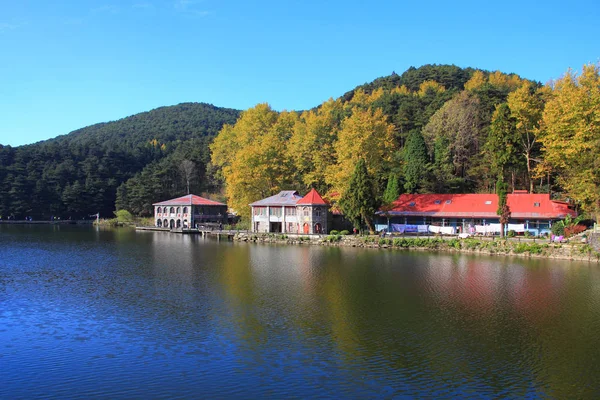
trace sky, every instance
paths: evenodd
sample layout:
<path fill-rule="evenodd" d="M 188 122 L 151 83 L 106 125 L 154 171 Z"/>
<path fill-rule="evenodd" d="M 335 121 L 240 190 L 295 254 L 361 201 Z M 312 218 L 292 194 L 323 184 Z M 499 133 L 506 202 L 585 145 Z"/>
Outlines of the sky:
<path fill-rule="evenodd" d="M 400 74 L 409 67 L 435 63 L 496 70 L 543 82 L 558 78 L 570 68 L 581 71 L 582 65 L 600 60 L 600 0 L 585 0 L 575 3 L 548 1 L 461 2 L 439 1 L 268 0 L 256 1 L 200 0 L 70 0 L 62 1 L 0 0 L 0 144 L 16 146 L 44 140 L 96 123 L 114 120 L 158 107 L 186 102 L 206 102 L 217 106 L 244 109 L 266 101 L 276 110 L 299 110 L 311 108 L 332 97 L 336 98 L 358 85 L 395 72 Z"/>

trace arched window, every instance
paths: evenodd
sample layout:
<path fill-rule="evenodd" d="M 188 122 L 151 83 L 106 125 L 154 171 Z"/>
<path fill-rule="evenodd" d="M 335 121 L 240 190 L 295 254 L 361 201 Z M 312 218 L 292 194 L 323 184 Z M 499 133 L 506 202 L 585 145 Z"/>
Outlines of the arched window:
<path fill-rule="evenodd" d="M 162 222 L 159 218 L 156 223 L 156 226 L 160 228 L 161 226 L 162 228 Z"/>
<path fill-rule="evenodd" d="M 183 207 L 183 213 L 186 214 L 188 213 L 188 208 L 187 207 Z"/>
<path fill-rule="evenodd" d="M 180 213 L 181 211 L 181 207 L 177 207 L 177 213 Z"/>
<path fill-rule="evenodd" d="M 170 212 L 171 214 L 175 213 L 175 208 L 174 207 L 170 207 Z"/>
<path fill-rule="evenodd" d="M 316 207 L 315 212 L 316 217 L 321 217 L 321 208 L 317 208 Z"/>
<path fill-rule="evenodd" d="M 176 222 L 176 226 L 177 228 L 181 228 L 181 221 L 179 218 Z"/>
<path fill-rule="evenodd" d="M 163 222 L 163 227 L 168 228 L 169 224 L 167 219 L 164 219 Z"/>
<path fill-rule="evenodd" d="M 308 207 L 303 207 L 303 216 L 308 217 L 309 215 Z"/>
<path fill-rule="evenodd" d="M 156 212 L 159 213 L 163 212 L 162 211 L 161 207 L 158 207 Z"/>

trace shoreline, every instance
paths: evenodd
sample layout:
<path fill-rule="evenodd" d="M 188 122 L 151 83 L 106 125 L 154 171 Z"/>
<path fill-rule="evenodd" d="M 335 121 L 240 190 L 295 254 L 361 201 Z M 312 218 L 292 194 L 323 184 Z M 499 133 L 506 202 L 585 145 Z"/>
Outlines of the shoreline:
<path fill-rule="evenodd" d="M 308 245 L 346 247 L 356 247 L 380 249 L 392 249 L 410 251 L 424 251 L 488 255 L 493 256 L 514 256 L 524 258 L 537 258 L 578 261 L 586 261 L 594 263 L 600 263 L 600 252 L 596 251 L 588 243 L 553 243 L 539 239 L 505 239 L 484 237 L 476 238 L 459 239 L 455 237 L 428 236 L 418 237 L 390 237 L 382 238 L 378 236 L 330 235 L 299 235 L 248 233 L 238 233 L 233 236 L 233 241 L 244 242 L 297 245 Z"/>

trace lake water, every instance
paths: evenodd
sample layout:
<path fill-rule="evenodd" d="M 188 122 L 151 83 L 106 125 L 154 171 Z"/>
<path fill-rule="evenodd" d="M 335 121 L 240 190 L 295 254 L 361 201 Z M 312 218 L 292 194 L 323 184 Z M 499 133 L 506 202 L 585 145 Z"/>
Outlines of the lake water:
<path fill-rule="evenodd" d="M 392 398 L 509 397 L 600 398 L 600 268 L 597 264 L 330 247 L 265 245 L 223 242 L 177 234 L 62 226 L 0 226 L 0 398 L 256 398 L 267 397 Z"/>

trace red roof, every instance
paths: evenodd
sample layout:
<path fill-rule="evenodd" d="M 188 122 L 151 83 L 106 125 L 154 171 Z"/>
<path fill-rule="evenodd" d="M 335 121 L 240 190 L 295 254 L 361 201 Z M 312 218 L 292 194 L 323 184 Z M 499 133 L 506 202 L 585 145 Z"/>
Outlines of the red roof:
<path fill-rule="evenodd" d="M 393 204 L 391 209 L 379 211 L 383 214 L 413 216 L 427 216 L 451 218 L 497 218 L 498 198 L 497 194 L 402 194 Z M 553 219 L 563 218 L 567 215 L 576 216 L 576 212 L 568 208 L 567 203 L 550 200 L 549 194 L 512 193 L 507 195 L 507 203 L 510 209 L 512 218 Z"/>
<path fill-rule="evenodd" d="M 225 204 L 208 199 L 195 195 L 192 194 L 184 196 L 178 198 L 172 199 L 157 203 L 152 204 L 158 206 L 177 206 L 188 205 L 211 206 L 227 206 Z"/>
<path fill-rule="evenodd" d="M 319 193 L 313 188 L 306 195 L 295 204 L 299 205 L 303 204 L 306 205 L 327 205 L 327 204 L 323 199 Z"/>

